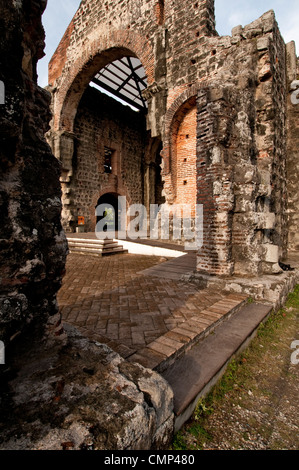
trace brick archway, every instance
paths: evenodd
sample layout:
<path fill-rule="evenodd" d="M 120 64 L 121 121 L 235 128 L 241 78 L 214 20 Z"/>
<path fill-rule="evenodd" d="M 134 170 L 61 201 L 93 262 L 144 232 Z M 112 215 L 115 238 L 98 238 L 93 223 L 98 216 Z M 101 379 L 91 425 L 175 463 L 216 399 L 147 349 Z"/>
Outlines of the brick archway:
<path fill-rule="evenodd" d="M 74 61 L 69 63 L 65 61 L 60 77 L 57 76 L 57 70 L 51 67 L 51 63 L 55 63 L 57 59 L 54 55 L 49 66 L 49 84 L 54 87 L 57 79 L 59 82 L 59 89 L 56 93 L 54 105 L 54 120 L 52 128 L 55 132 L 65 132 L 72 133 L 77 108 L 80 100 L 87 86 L 96 73 L 102 68 L 109 63 L 126 56 L 139 58 L 145 70 L 149 86 L 153 84 L 154 80 L 154 65 L 155 61 L 153 52 L 151 47 L 146 39 L 135 32 L 126 30 L 114 31 L 107 37 L 100 36 L 82 50 L 80 56 Z"/>
<path fill-rule="evenodd" d="M 169 202 L 174 203 L 176 199 L 177 195 L 177 138 L 180 127 L 185 117 L 191 110 L 196 108 L 196 97 L 198 89 L 198 85 L 194 84 L 177 97 L 167 111 L 165 117 L 165 135 L 163 143 L 163 149 L 161 153 L 163 161 L 163 171 L 164 189 L 167 194 Z M 193 131 L 196 135 L 196 123 L 195 121 Z M 196 162 L 196 154 L 194 157 Z"/>
<path fill-rule="evenodd" d="M 58 49 L 52 59 L 49 68 L 49 82 L 55 89 L 53 104 L 53 119 L 48 138 L 50 144 L 55 155 L 61 163 L 61 178 L 64 206 L 63 211 L 63 222 L 68 231 L 69 226 L 76 217 L 74 213 L 72 196 L 69 196 L 74 176 L 73 162 L 76 157 L 77 141 L 75 126 L 79 105 L 90 82 L 99 71 L 108 64 L 124 57 L 134 57 L 139 59 L 145 71 L 148 85 L 152 84 L 154 80 L 154 56 L 150 45 L 146 39 L 135 32 L 130 30 L 114 30 L 106 37 L 97 28 L 92 35 L 92 40 L 86 41 L 86 46 L 80 49 L 80 55 L 74 60 L 69 59 L 66 53 Z M 71 30 L 66 35 L 65 39 L 66 45 L 62 40 L 62 46 L 67 50 L 70 46 Z M 89 217 L 91 224 L 95 226 L 95 217 L 90 212 Z M 60 51 L 61 57 L 60 64 L 57 55 Z M 68 206 L 64 204 L 67 200 Z"/>

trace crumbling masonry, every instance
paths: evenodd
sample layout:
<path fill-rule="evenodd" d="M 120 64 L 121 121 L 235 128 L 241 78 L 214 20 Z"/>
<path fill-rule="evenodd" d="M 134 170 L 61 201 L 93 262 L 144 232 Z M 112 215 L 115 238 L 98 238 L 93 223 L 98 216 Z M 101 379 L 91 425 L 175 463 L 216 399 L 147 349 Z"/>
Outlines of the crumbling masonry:
<path fill-rule="evenodd" d="M 166 381 L 154 371 L 129 363 L 104 345 L 87 340 L 71 327 L 62 328 L 56 297 L 64 276 L 67 251 L 66 232 L 76 231 L 79 217 L 84 217 L 85 230 L 93 231 L 96 224 L 95 208 L 99 201 L 115 201 L 116 196 L 126 196 L 128 203 L 163 204 L 170 208 L 179 203 L 202 204 L 204 213 L 203 247 L 197 252 L 197 269 L 199 273 L 219 276 L 276 274 L 288 252 L 298 250 L 298 160 L 299 70 L 294 43 L 284 44 L 272 10 L 247 26 L 234 28 L 231 36 L 219 37 L 215 29 L 214 2 L 210 0 L 194 1 L 154 0 L 82 1 L 49 65 L 49 86 L 46 91 L 37 86 L 36 64 L 44 53 L 44 31 L 40 20 L 47 0 L 0 0 L 0 205 L 1 209 L 0 320 L 0 352 L 5 348 L 5 363 L 0 355 L 1 400 L 0 449 L 58 449 L 70 447 L 76 449 L 133 449 L 166 448 L 173 431 L 173 393 Z M 122 105 L 89 85 L 101 81 L 110 64 L 127 63 L 129 71 L 117 93 L 133 79 L 139 93 L 138 112 Z"/>
<path fill-rule="evenodd" d="M 61 224 L 61 209 L 60 164 L 53 155 L 44 135 L 49 129 L 51 96 L 37 85 L 36 64 L 43 54 L 44 44 L 44 31 L 40 20 L 47 2 L 43 0 L 6 1 L 0 0 L 0 81 L 4 89 L 4 102 L 0 106 L 0 159 L 1 253 L 0 276 L 1 280 L 0 305 L 0 450 L 20 450 L 145 449 L 166 447 L 173 430 L 173 393 L 165 380 L 153 371 L 145 369 L 137 364 L 130 364 L 104 345 L 88 341 L 71 328 L 62 328 L 56 298 L 65 270 L 67 243 Z"/>
<path fill-rule="evenodd" d="M 175 203 L 202 204 L 204 213 L 204 243 L 198 254 L 197 271 L 212 275 L 255 275 L 280 272 L 279 262 L 285 258 L 288 250 L 298 249 L 298 192 L 296 186 L 298 175 L 298 103 L 290 99 L 295 90 L 298 71 L 294 43 L 284 44 L 272 10 L 247 26 L 233 28 L 231 36 L 219 37 L 215 28 L 214 4 L 213 0 L 191 1 L 125 1 L 109 3 L 90 0 L 81 3 L 50 63 L 49 82 L 52 98 L 53 119 L 48 137 L 54 153 L 62 164 L 63 222 L 66 231 L 75 231 L 79 215 L 84 217 L 86 231 L 95 231 L 95 208 L 102 195 L 126 196 L 128 203 L 157 204 L 165 203 L 170 209 Z M 111 99 L 89 86 L 96 74 L 110 64 L 125 57 L 138 58 L 144 67 L 147 83 L 143 96 L 147 103 L 147 113 L 135 113 L 127 107 L 112 103 Z M 112 174 L 106 174 L 104 168 L 105 147 L 112 149 L 116 156 Z"/>
<path fill-rule="evenodd" d="M 36 65 L 38 61 L 44 54 L 44 32 L 41 22 L 41 15 L 46 5 L 46 1 L 30 2 L 23 6 L 15 2 L 1 2 L 0 78 L 5 87 L 5 101 L 0 108 L 0 152 L 1 178 L 0 185 L 1 231 L 0 239 L 1 249 L 0 277 L 1 281 L 0 304 L 0 338 L 6 345 L 26 327 L 35 323 L 37 328 L 48 323 L 58 335 L 61 328 L 59 311 L 56 298 L 65 268 L 67 244 L 64 232 L 61 225 L 61 191 L 59 182 L 60 164 L 53 156 L 44 136 L 49 128 L 50 114 L 50 98 L 48 93 L 37 86 Z"/>

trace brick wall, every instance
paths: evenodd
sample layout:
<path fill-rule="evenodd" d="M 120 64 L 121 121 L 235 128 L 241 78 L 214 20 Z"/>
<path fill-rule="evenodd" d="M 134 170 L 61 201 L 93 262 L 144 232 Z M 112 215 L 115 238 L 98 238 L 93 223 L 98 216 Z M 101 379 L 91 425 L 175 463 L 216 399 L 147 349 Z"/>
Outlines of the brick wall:
<path fill-rule="evenodd" d="M 196 106 L 187 111 L 180 125 L 177 133 L 175 137 L 176 155 L 176 204 L 187 204 L 192 206 L 192 216 L 195 217 L 196 191 L 196 137 L 197 117 Z"/>
<path fill-rule="evenodd" d="M 90 86 L 83 96 L 79 106 L 75 122 L 76 146 L 73 165 L 74 172 L 70 191 L 73 195 L 67 208 L 72 214 L 72 221 L 76 224 L 77 214 L 85 217 L 85 229 L 90 232 L 95 230 L 95 207 L 100 196 L 106 193 L 112 193 L 125 196 L 130 204 L 143 202 L 143 160 L 146 140 L 145 119 L 128 107 L 120 104 Z M 105 147 L 114 151 L 111 174 L 105 173 L 104 166 Z"/>
<path fill-rule="evenodd" d="M 110 5 L 93 0 L 82 3 L 50 65 L 49 83 L 56 87 L 53 97 L 53 122 L 49 137 L 56 154 L 62 163 L 63 182 L 71 186 L 73 175 L 72 165 L 77 131 L 73 128 L 78 104 L 89 80 L 104 65 L 124 55 L 138 56 L 144 66 L 148 80 L 148 87 L 144 94 L 148 104 L 146 123 L 149 140 L 162 142 L 162 163 L 163 195 L 168 206 L 181 201 L 196 201 L 204 206 L 204 245 L 198 254 L 198 270 L 220 275 L 236 274 L 247 275 L 280 272 L 278 261 L 286 255 L 288 239 L 286 205 L 289 196 L 286 178 L 286 94 L 285 45 L 280 35 L 273 11 L 269 11 L 245 27 L 236 26 L 230 36 L 219 37 L 215 29 L 214 1 L 194 1 L 118 1 Z M 147 162 L 144 174 L 144 197 L 147 205 L 155 200 L 152 186 L 155 179 L 152 171 L 158 160 L 152 156 Z M 131 186 L 130 175 L 121 176 L 122 185 Z M 145 155 L 153 144 L 146 144 Z"/>

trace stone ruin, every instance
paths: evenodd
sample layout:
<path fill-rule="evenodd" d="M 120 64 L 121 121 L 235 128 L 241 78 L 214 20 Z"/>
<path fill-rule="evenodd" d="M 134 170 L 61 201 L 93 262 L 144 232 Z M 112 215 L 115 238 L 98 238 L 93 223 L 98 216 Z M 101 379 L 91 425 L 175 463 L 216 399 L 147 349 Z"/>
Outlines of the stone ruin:
<path fill-rule="evenodd" d="M 293 41 L 285 46 L 272 10 L 247 26 L 233 28 L 231 36 L 219 37 L 215 28 L 214 1 L 120 1 L 103 3 L 95 0 L 82 2 L 49 64 L 49 90 L 52 95 L 52 120 L 48 138 L 54 154 L 62 164 L 63 224 L 66 232 L 75 232 L 79 215 L 84 217 L 86 231 L 95 231 L 95 208 L 102 197 L 125 196 L 129 204 L 144 204 L 149 212 L 150 204 L 163 204 L 170 208 L 177 204 L 203 204 L 203 246 L 197 255 L 197 270 L 210 275 L 225 276 L 235 275 L 250 276 L 282 272 L 279 263 L 286 257 L 288 250 L 298 250 L 298 193 L 296 185 L 298 174 L 297 132 L 298 112 L 297 94 L 298 64 Z M 135 75 L 142 79 L 136 81 L 140 92 L 135 104 L 140 106 L 138 114 L 108 98 L 95 85 L 124 91 L 122 96 L 127 100 L 130 90 L 123 85 Z M 126 60 L 136 61 L 133 73 L 122 76 Z M 105 154 L 112 153 L 111 174 L 105 172 Z"/>
<path fill-rule="evenodd" d="M 37 86 L 36 64 L 43 55 L 45 37 L 41 19 L 47 0 L 0 0 L 1 19 L 0 60 L 0 158 L 1 250 L 0 339 L 5 346 L 5 364 L 1 365 L 1 448 L 34 449 L 76 448 L 119 449 L 165 448 L 173 431 L 172 390 L 159 375 L 138 365 L 129 364 L 105 346 L 87 341 L 71 328 L 63 329 L 56 299 L 63 278 L 67 253 L 66 232 L 75 232 L 79 216 L 84 217 L 86 231 L 93 231 L 96 223 L 95 208 L 102 197 L 126 196 L 129 203 L 164 204 L 168 207 L 184 202 L 203 205 L 204 216 L 203 245 L 197 255 L 197 272 L 215 276 L 257 276 L 280 273 L 287 254 L 298 249 L 298 157 L 299 71 L 294 42 L 285 45 L 272 10 L 247 26 L 233 28 L 231 36 L 220 37 L 215 30 L 214 1 L 134 0 L 107 2 L 83 0 L 49 64 L 49 85 L 45 91 Z M 104 84 L 109 64 L 118 65 L 120 60 L 130 66 L 127 81 L 134 78 L 138 112 L 117 103 L 90 84 Z M 65 399 L 61 406 L 62 391 Z"/>
<path fill-rule="evenodd" d="M 115 449 L 146 449 L 166 446 L 173 428 L 172 390 L 159 375 L 138 365 L 130 365 L 104 345 L 89 342 L 70 329 L 62 328 L 56 297 L 64 274 L 67 251 L 67 241 L 60 222 L 61 210 L 60 164 L 52 153 L 43 135 L 49 130 L 51 94 L 37 86 L 36 65 L 44 52 L 44 31 L 40 20 L 47 1 L 1 1 L 0 80 L 5 85 L 5 105 L 1 105 L 0 123 L 1 153 L 1 269 L 0 318 L 0 338 L 5 347 L 5 359 L 0 366 L 1 393 L 0 406 L 0 450 Z"/>

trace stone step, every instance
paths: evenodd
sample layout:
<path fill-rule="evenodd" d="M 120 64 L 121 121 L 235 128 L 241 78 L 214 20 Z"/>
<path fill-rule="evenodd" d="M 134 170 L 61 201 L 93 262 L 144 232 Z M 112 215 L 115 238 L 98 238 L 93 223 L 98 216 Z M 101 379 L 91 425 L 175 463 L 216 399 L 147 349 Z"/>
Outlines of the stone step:
<path fill-rule="evenodd" d="M 111 239 L 100 240 L 100 239 L 77 238 L 73 238 L 67 237 L 68 243 L 70 244 L 85 245 L 104 246 L 108 244 L 118 244 L 118 241 Z"/>
<path fill-rule="evenodd" d="M 190 319 L 181 323 L 175 328 L 169 331 L 152 342 L 128 358 L 129 361 L 141 363 L 142 365 L 156 370 L 157 372 L 162 373 L 190 349 L 196 343 L 214 331 L 219 324 L 233 315 L 242 307 L 247 303 L 248 296 L 243 294 L 229 294 L 219 301 L 196 314 Z"/>
<path fill-rule="evenodd" d="M 192 346 L 192 348 L 165 369 L 161 374 L 171 386 L 174 392 L 175 430 L 179 430 L 182 426 L 191 416 L 200 398 L 206 395 L 217 382 L 225 372 L 227 366 L 236 355 L 240 353 L 249 345 L 257 330 L 260 324 L 265 321 L 271 312 L 273 306 L 269 305 L 256 303 L 247 303 L 236 313 L 228 318 L 215 328 L 213 334 L 207 336 Z"/>
<path fill-rule="evenodd" d="M 116 254 L 124 254 L 128 253 L 128 250 L 123 249 L 123 247 L 118 247 L 110 250 L 109 249 L 105 250 L 102 251 L 102 256 L 106 256 Z"/>
<path fill-rule="evenodd" d="M 120 247 L 117 248 L 112 250 L 101 251 L 99 250 L 94 250 L 79 248 L 71 248 L 69 249 L 70 253 L 82 254 L 83 255 L 103 256 L 107 256 L 117 254 L 127 254 L 129 250 L 126 250 Z"/>
<path fill-rule="evenodd" d="M 101 242 L 97 243 L 90 242 L 90 243 L 82 241 L 78 241 L 68 240 L 68 244 L 71 246 L 88 246 L 92 247 L 99 248 L 104 246 L 104 243 Z"/>
<path fill-rule="evenodd" d="M 70 242 L 68 243 L 69 247 L 79 247 L 77 248 L 83 247 L 90 248 L 96 250 L 101 250 L 108 249 L 121 246 L 116 242 L 114 242 L 107 244 L 94 244 L 88 243 L 74 242 Z"/>
<path fill-rule="evenodd" d="M 108 239 L 102 240 L 89 239 L 77 238 L 71 238 L 67 238 L 68 242 L 69 250 L 71 253 L 88 254 L 92 254 L 97 256 L 101 256 L 117 254 L 124 254 L 129 252 L 125 249 L 117 241 Z"/>

